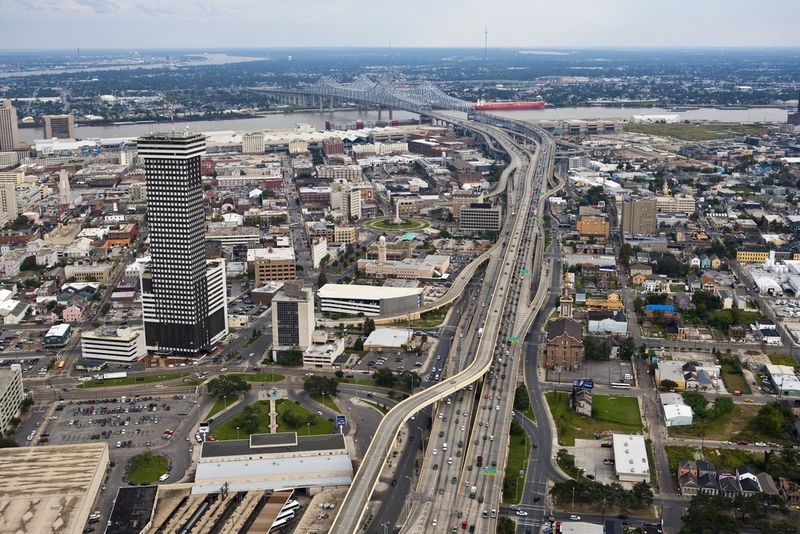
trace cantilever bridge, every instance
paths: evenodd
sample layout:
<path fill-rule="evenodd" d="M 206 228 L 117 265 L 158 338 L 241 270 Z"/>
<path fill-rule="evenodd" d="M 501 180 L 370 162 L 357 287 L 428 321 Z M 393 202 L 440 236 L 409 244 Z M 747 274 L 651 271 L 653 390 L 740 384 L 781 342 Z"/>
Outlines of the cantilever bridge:
<path fill-rule="evenodd" d="M 474 107 L 473 103 L 453 97 L 443 92 L 430 82 L 393 82 L 385 80 L 374 80 L 366 76 L 361 76 L 349 83 L 339 83 L 329 77 L 323 77 L 314 84 L 293 88 L 273 88 L 259 87 L 252 90 L 288 97 L 293 103 L 309 102 L 308 98 L 318 97 L 321 109 L 325 99 L 352 102 L 360 102 L 390 109 L 400 109 L 430 117 L 434 109 L 472 112 Z"/>

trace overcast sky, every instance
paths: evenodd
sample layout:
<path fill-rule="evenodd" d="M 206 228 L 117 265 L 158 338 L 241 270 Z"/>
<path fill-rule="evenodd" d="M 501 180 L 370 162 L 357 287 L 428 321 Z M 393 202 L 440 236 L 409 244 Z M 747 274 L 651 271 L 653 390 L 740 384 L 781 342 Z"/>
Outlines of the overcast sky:
<path fill-rule="evenodd" d="M 344 46 L 375 47 L 433 47 L 483 47 L 484 25 L 488 26 L 490 47 L 651 47 L 736 46 L 749 47 L 800 46 L 800 0 L 279 0 L 0 0 L 0 49 L 146 48 L 337 47 Z"/>

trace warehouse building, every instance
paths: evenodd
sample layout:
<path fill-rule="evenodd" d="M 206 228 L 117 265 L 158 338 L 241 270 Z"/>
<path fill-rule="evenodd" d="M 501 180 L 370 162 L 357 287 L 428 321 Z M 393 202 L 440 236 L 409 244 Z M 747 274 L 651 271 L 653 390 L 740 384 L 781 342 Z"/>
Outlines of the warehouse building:
<path fill-rule="evenodd" d="M 357 315 L 361 313 L 365 316 L 387 315 L 407 312 L 419 308 L 422 304 L 423 288 L 407 288 L 370 286 L 366 285 L 327 284 L 318 290 L 322 312 L 349 315 Z"/>
<path fill-rule="evenodd" d="M 64 323 L 62 324 L 54 325 L 48 330 L 44 337 L 44 346 L 47 348 L 60 348 L 65 346 L 69 339 L 71 332 L 71 325 Z"/>
<path fill-rule="evenodd" d="M 650 478 L 650 470 L 644 438 L 643 435 L 613 434 L 613 447 L 615 463 L 615 468 L 617 476 L 621 482 L 630 482 L 634 483 L 643 482 L 649 482 Z"/>

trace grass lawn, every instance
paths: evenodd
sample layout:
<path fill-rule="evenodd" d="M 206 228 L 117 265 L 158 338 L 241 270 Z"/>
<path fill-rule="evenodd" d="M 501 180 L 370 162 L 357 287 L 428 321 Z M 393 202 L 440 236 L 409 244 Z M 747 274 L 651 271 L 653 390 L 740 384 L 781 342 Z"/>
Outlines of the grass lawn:
<path fill-rule="evenodd" d="M 274 373 L 238 373 L 233 376 L 240 376 L 245 380 L 249 382 L 279 382 L 284 380 L 285 376 L 280 374 Z"/>
<path fill-rule="evenodd" d="M 765 132 L 766 128 L 757 126 L 727 123 L 692 124 L 677 123 L 673 124 L 625 124 L 625 131 L 629 132 L 672 137 L 687 141 L 697 141 L 730 138 L 737 134 L 754 135 L 759 135 Z"/>
<path fill-rule="evenodd" d="M 302 435 L 309 434 L 315 435 L 332 433 L 334 429 L 334 424 L 323 418 L 315 415 L 311 412 L 303 407 L 298 405 L 291 401 L 283 399 L 277 401 L 278 421 L 279 426 L 278 431 L 283 432 L 295 431 Z M 304 424 L 294 427 L 287 423 L 285 417 L 288 413 L 292 413 L 306 421 L 311 416 L 315 419 L 311 425 Z"/>
<path fill-rule="evenodd" d="M 729 393 L 732 393 L 737 390 L 744 394 L 750 394 L 752 391 L 743 374 L 734 372 L 726 365 L 723 365 L 721 371 L 722 380 Z"/>
<path fill-rule="evenodd" d="M 230 440 L 239 438 L 242 439 L 249 437 L 250 433 L 243 429 L 236 431 L 237 421 L 237 417 L 232 417 L 215 428 L 212 433 L 217 440 Z M 269 433 L 269 401 L 257 401 L 252 405 L 257 409 L 259 418 L 259 427 L 255 433 Z"/>
<path fill-rule="evenodd" d="M 411 230 L 426 228 L 427 224 L 422 221 L 416 220 L 415 219 L 405 220 L 402 223 L 398 224 L 393 223 L 389 218 L 380 220 L 367 222 L 367 226 L 375 229 L 392 231 Z"/>
<path fill-rule="evenodd" d="M 435 310 L 422 314 L 421 318 L 411 322 L 413 327 L 428 328 L 439 326 L 444 320 L 448 312 L 449 306 L 445 306 Z"/>
<path fill-rule="evenodd" d="M 518 386 L 517 391 L 521 391 L 521 393 L 515 392 L 515 395 L 520 395 L 524 394 L 528 401 L 528 408 L 520 412 L 532 421 L 536 420 L 530 400 L 529 394 L 527 389 L 523 383 L 522 385 Z"/>
<path fill-rule="evenodd" d="M 206 416 L 206 420 L 207 419 L 212 417 L 226 408 L 238 400 L 239 399 L 233 399 L 217 398 Z"/>
<path fill-rule="evenodd" d="M 175 380 L 192 374 L 188 372 L 173 372 L 163 374 L 142 376 L 118 378 L 114 378 L 105 380 L 92 380 L 79 384 L 77 388 L 86 388 L 107 387 L 153 383 Z"/>
<path fill-rule="evenodd" d="M 530 455 L 531 446 L 530 441 L 523 429 L 522 435 L 513 435 L 509 436 L 509 449 L 507 462 L 505 470 L 505 479 L 510 482 L 503 485 L 503 501 L 507 503 L 519 503 L 524 489 L 524 484 L 525 478 L 519 476 L 520 470 L 525 471 L 527 467 L 527 461 Z"/>
<path fill-rule="evenodd" d="M 784 365 L 793 367 L 797 367 L 798 365 L 794 358 L 789 355 L 772 353 L 774 354 L 768 354 L 770 361 L 773 365 Z"/>
<path fill-rule="evenodd" d="M 615 397 L 599 395 L 594 395 L 592 411 L 594 417 L 610 422 L 641 428 L 641 421 L 637 399 L 634 397 Z"/>
<path fill-rule="evenodd" d="M 385 415 L 389 412 L 389 408 L 386 407 L 376 402 L 368 401 L 362 401 L 369 405 L 373 407 Z"/>
<path fill-rule="evenodd" d="M 670 284 L 669 288 L 671 293 L 672 292 L 683 293 L 686 289 L 684 284 Z"/>
<path fill-rule="evenodd" d="M 376 382 L 371 378 L 345 378 L 340 380 L 340 382 L 345 383 L 359 385 L 369 386 L 374 387 Z"/>
<path fill-rule="evenodd" d="M 311 395 L 312 399 L 322 404 L 328 408 L 338 413 L 342 413 L 341 409 L 338 406 L 334 400 L 330 395 L 321 396 L 317 395 Z"/>
<path fill-rule="evenodd" d="M 150 484 L 159 480 L 159 478 L 167 472 L 169 461 L 166 456 L 156 455 L 149 451 L 145 452 L 134 457 L 130 460 L 129 467 L 127 474 L 128 481 L 135 485 Z"/>
<path fill-rule="evenodd" d="M 593 411 L 596 415 L 591 418 L 577 414 L 569 406 L 569 394 L 565 392 L 546 392 L 548 404 L 557 428 L 559 444 L 573 446 L 576 438 L 592 439 L 596 433 L 611 431 L 638 433 L 642 430 L 638 407 L 634 398 L 623 397 L 621 402 L 618 398 L 599 395 L 593 396 Z M 602 419 L 609 416 L 610 420 Z"/>
<path fill-rule="evenodd" d="M 225 361 L 230 361 L 236 358 L 240 355 L 240 351 L 232 351 L 228 353 L 224 356 Z"/>
<path fill-rule="evenodd" d="M 751 405 L 746 405 L 735 403 L 732 411 L 719 418 L 706 422 L 701 422 L 688 426 L 669 427 L 668 432 L 671 437 L 702 438 L 713 440 L 733 440 L 750 433 L 746 427 L 749 422 L 758 411 L 759 406 Z M 768 441 L 775 441 L 771 437 Z"/>

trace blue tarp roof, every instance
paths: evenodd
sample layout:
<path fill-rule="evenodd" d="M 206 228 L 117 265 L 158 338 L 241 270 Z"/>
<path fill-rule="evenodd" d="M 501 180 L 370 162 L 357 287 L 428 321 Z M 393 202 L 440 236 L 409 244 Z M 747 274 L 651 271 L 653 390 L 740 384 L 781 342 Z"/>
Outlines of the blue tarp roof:
<path fill-rule="evenodd" d="M 674 312 L 675 310 L 674 306 L 670 305 L 656 304 L 649 304 L 645 306 L 645 311 L 651 311 Z"/>

